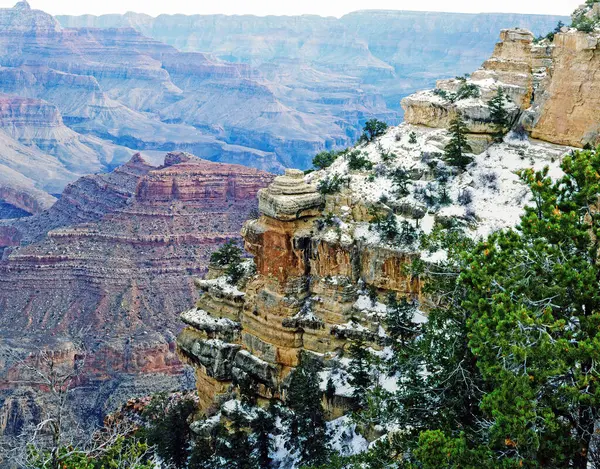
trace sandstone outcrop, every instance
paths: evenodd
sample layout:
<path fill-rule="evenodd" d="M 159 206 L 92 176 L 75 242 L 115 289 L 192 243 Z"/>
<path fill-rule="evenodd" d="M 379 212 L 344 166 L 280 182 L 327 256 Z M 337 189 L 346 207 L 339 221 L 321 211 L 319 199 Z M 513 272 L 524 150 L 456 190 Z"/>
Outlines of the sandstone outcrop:
<path fill-rule="evenodd" d="M 405 111 L 405 122 L 437 128 L 447 128 L 451 120 L 459 113 L 463 116 L 470 132 L 475 151 L 479 153 L 489 145 L 494 129 L 487 103 L 500 87 L 511 100 L 506 104 L 510 123 L 519 122 L 534 138 L 557 144 L 582 147 L 588 144 L 594 146 L 600 142 L 597 112 L 600 81 L 596 73 L 600 67 L 599 32 L 586 33 L 565 27 L 555 34 L 552 43 L 547 39 L 535 42 L 531 32 L 519 29 L 503 30 L 491 58 L 484 62 L 481 68 L 467 78 L 438 81 L 436 90 L 421 91 L 402 100 Z M 460 95 L 467 85 L 476 88 L 476 96 L 461 99 Z M 589 13 L 595 14 L 592 8 Z"/>
<path fill-rule="evenodd" d="M 600 83 L 600 33 L 587 33 L 571 30 L 555 34 L 553 44 L 548 46 L 551 51 L 551 61 L 552 65 L 541 84 L 531 108 L 525 116 L 524 123 L 531 132 L 532 137 L 556 143 L 580 147 L 589 144 L 596 147 L 600 142 L 600 125 L 598 121 L 598 114 Z"/>
<path fill-rule="evenodd" d="M 360 339 L 378 351 L 389 345 L 386 332 L 389 295 L 416 301 L 415 321 L 423 321 L 434 299 L 423 297 L 421 276 L 413 270 L 414 260 L 433 263 L 444 259 L 445 252 L 423 252 L 416 241 L 420 233 L 431 233 L 434 228 L 455 222 L 474 237 L 484 236 L 495 230 L 516 225 L 529 194 L 515 173 L 521 168 L 550 166 L 552 174 L 556 174 L 560 158 L 569 148 L 529 140 L 511 134 L 503 143 L 493 143 L 463 174 L 452 170 L 443 162 L 443 149 L 449 138 L 445 130 L 402 123 L 375 142 L 355 147 L 372 169 L 349 170 L 349 153 L 340 155 L 328 169 L 303 175 L 300 171 L 289 170 L 258 193 L 260 217 L 245 222 L 242 233 L 246 250 L 252 257 L 253 268 L 239 284 L 232 285 L 222 270 L 213 266 L 206 279 L 195 281 L 200 293 L 196 306 L 180 315 L 186 326 L 177 338 L 178 350 L 184 360 L 196 367 L 196 381 L 202 409 L 210 413 L 222 402 L 235 396 L 236 386 L 249 380 L 255 384 L 260 399 L 285 399 L 288 376 L 298 364 L 299 352 L 312 353 L 325 363 L 321 384 L 323 391 L 331 378 L 336 392 L 326 407 L 330 418 L 336 418 L 347 411 L 352 390 L 344 379 L 349 343 Z M 334 177 L 345 182 L 334 193 L 322 194 L 316 188 L 325 180 Z M 399 233 L 390 238 L 381 227 L 381 219 L 392 220 Z M 399 193 L 394 177 L 400 171 L 408 175 L 407 190 Z M 448 205 L 434 201 L 441 190 L 447 195 Z M 531 36 L 519 32 L 513 38 L 527 42 Z M 447 178 L 442 180 L 435 171 L 445 171 Z"/>
<path fill-rule="evenodd" d="M 522 111 L 529 107 L 534 91 L 534 69 L 532 49 L 534 36 L 530 31 L 519 29 L 512 29 L 502 31 L 491 58 L 484 62 L 481 68 L 467 77 L 447 80 L 438 80 L 436 90 L 422 91 L 403 99 L 402 104 L 405 111 L 405 122 L 415 125 L 423 125 L 435 128 L 448 128 L 452 119 L 461 114 L 468 128 L 474 151 L 481 153 L 492 141 L 491 136 L 497 131 L 491 117 L 491 110 L 487 104 L 495 95 L 498 89 L 502 90 L 508 99 L 505 104 L 509 122 L 513 124 L 520 116 Z M 546 73 L 542 68 L 538 73 Z"/>

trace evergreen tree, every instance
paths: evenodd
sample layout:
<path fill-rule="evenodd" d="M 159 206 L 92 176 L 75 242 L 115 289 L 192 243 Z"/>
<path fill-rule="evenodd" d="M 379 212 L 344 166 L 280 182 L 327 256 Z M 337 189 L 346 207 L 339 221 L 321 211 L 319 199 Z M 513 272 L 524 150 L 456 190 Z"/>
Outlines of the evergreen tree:
<path fill-rule="evenodd" d="M 448 164 L 463 170 L 473 161 L 472 157 L 466 155 L 467 152 L 471 152 L 473 151 L 467 140 L 468 129 L 461 115 L 459 113 L 450 123 L 449 131 L 451 135 L 451 139 L 445 148 L 445 159 Z"/>
<path fill-rule="evenodd" d="M 154 446 L 160 458 L 178 468 L 185 468 L 190 452 L 189 446 L 190 436 L 189 419 L 197 409 L 196 403 L 190 398 L 177 399 L 163 393 L 155 396 L 143 412 L 143 416 L 148 421 L 142 435 L 147 439 L 148 443 Z"/>
<path fill-rule="evenodd" d="M 340 154 L 332 150 L 330 151 L 323 151 L 319 153 L 313 158 L 312 163 L 315 169 L 324 169 L 330 166 L 336 160 L 339 155 Z"/>
<path fill-rule="evenodd" d="M 498 87 L 496 94 L 487 104 L 490 109 L 490 116 L 495 129 L 494 136 L 495 141 L 501 142 L 509 126 L 508 113 L 505 107 L 505 103 L 507 99 L 505 95 L 502 87 Z"/>
<path fill-rule="evenodd" d="M 450 445 L 468 441 L 467 451 L 475 451 L 485 437 L 479 425 L 483 414 L 479 407 L 483 395 L 484 385 L 476 360 L 469 347 L 468 314 L 461 304 L 467 293 L 466 288 L 457 288 L 457 279 L 462 267 L 462 253 L 471 249 L 474 244 L 458 230 L 443 231 L 439 228 L 423 240 L 423 248 L 448 250 L 448 260 L 437 266 L 430 266 L 424 292 L 436 306 L 429 311 L 428 322 L 416 325 L 414 318 L 416 307 L 405 300 L 397 300 L 393 295 L 388 298 L 388 316 L 386 326 L 393 354 L 386 364 L 389 376 L 396 376 L 397 391 L 383 401 L 376 395 L 382 391 L 376 389 L 368 393 L 367 401 L 378 409 L 366 409 L 372 415 L 376 415 L 378 410 L 381 418 L 380 425 L 406 429 L 392 438 L 383 450 L 371 450 L 363 459 L 367 461 L 371 458 L 377 461 L 378 467 L 395 467 L 397 454 L 411 467 L 422 467 L 419 450 L 425 443 L 432 451 L 435 438 L 425 435 L 430 431 L 439 432 L 447 441 L 442 448 L 448 449 Z M 441 465 L 444 459 L 440 457 L 440 467 L 470 467 L 458 465 Z"/>
<path fill-rule="evenodd" d="M 242 251 L 240 247 L 238 246 L 234 240 L 230 240 L 225 243 L 218 249 L 212 253 L 210 258 L 210 262 L 219 266 L 224 267 L 241 262 Z"/>
<path fill-rule="evenodd" d="M 320 380 L 318 374 L 322 367 L 316 358 L 311 357 L 307 352 L 301 352 L 299 358 L 299 363 L 292 375 L 286 397 L 286 404 L 292 414 L 287 418 L 290 429 L 290 437 L 286 446 L 291 450 L 297 450 L 301 463 L 308 465 L 318 465 L 327 461 L 329 450 L 328 437 L 324 412 L 322 406 L 322 393 L 320 389 Z"/>
<path fill-rule="evenodd" d="M 541 172 L 524 171 L 520 177 L 531 186 L 533 206 L 527 208 L 517 229 L 494 234 L 467 256 L 465 262 L 470 268 L 464 270 L 460 282 L 469 293 L 463 303 L 471 315 L 469 330 L 472 350 L 477 355 L 479 368 L 492 389 L 483 399 L 482 406 L 490 420 L 489 443 L 508 466 L 587 469 L 598 448 L 592 442 L 600 412 L 600 370 L 596 367 L 600 353 L 600 269 L 599 260 L 600 238 L 600 214 L 597 209 L 600 190 L 600 150 L 581 151 L 563 160 L 564 177 L 554 183 L 548 176 L 548 168 Z"/>
<path fill-rule="evenodd" d="M 271 467 L 272 459 L 270 456 L 271 451 L 273 448 L 273 442 L 271 436 L 272 433 L 275 429 L 275 418 L 272 412 L 272 405 L 268 412 L 259 408 L 256 418 L 250 423 L 254 438 L 254 457 L 260 469 L 267 469 Z"/>
<path fill-rule="evenodd" d="M 349 355 L 351 360 L 348 368 L 349 378 L 348 382 L 353 388 L 352 399 L 353 397 L 354 410 L 358 410 L 363 407 L 365 403 L 366 393 L 369 388 L 373 383 L 373 359 L 372 355 L 367 348 L 364 339 L 360 338 L 351 342 L 349 349 Z"/>
<path fill-rule="evenodd" d="M 219 425 L 217 432 L 215 446 L 215 468 L 224 469 L 256 469 L 257 465 L 256 461 L 252 454 L 254 449 L 250 441 L 248 423 L 241 408 L 237 407 L 228 416 L 230 422 L 228 428 L 223 425 Z"/>
<path fill-rule="evenodd" d="M 364 127 L 363 133 L 358 141 L 363 142 L 372 142 L 376 138 L 384 134 L 388 127 L 387 123 L 380 121 L 377 119 L 372 119 L 367 121 Z"/>
<path fill-rule="evenodd" d="M 390 293 L 388 299 L 386 321 L 386 329 L 391 345 L 394 350 L 402 351 L 411 345 L 420 331 L 420 324 L 414 322 L 415 315 L 417 311 L 416 305 L 410 302 L 404 297 L 398 300 L 395 293 Z"/>

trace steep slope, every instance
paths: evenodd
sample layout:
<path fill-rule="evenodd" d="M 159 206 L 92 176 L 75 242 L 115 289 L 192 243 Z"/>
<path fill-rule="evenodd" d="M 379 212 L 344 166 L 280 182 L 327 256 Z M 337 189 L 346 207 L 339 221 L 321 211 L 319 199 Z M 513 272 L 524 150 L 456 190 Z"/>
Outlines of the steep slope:
<path fill-rule="evenodd" d="M 494 132 L 488 103 L 500 86 L 509 98 L 506 106 L 511 123 L 517 121 L 535 138 L 558 144 L 582 147 L 588 144 L 594 146 L 600 142 L 597 111 L 600 80 L 598 76 L 599 32 L 586 33 L 564 26 L 561 31 L 554 35 L 553 41 L 534 42 L 533 34 L 525 29 L 504 30 L 491 58 L 484 63 L 481 68 L 464 79 L 438 80 L 436 89 L 419 92 L 402 100 L 405 111 L 405 122 L 432 127 L 447 127 L 451 119 L 460 113 L 465 119 L 473 140 L 481 152 Z M 475 87 L 477 95 L 452 101 L 449 96 L 460 96 L 460 90 L 468 86 Z"/>
<path fill-rule="evenodd" d="M 363 122 L 370 116 L 394 118 L 381 100 L 364 98 L 359 112 L 350 112 L 332 101 L 329 106 L 316 108 L 300 95 L 289 101 L 276 94 L 277 86 L 264 78 L 259 71 L 246 65 L 228 63 L 202 53 L 182 53 L 173 47 L 144 36 L 132 28 L 95 28 L 63 29 L 52 16 L 30 8 L 26 2 L 20 2 L 15 8 L 0 10 L 0 22 L 4 27 L 0 34 L 0 92 L 45 100 L 55 105 L 64 117 L 64 122 L 74 130 L 138 150 L 187 150 L 204 157 L 248 164 L 270 170 L 282 171 L 284 166 L 308 166 L 308 157 L 320 149 L 349 144 L 356 137 Z"/>
<path fill-rule="evenodd" d="M 516 224 L 531 195 L 516 173 L 521 169 L 548 167 L 551 178 L 561 176 L 560 159 L 573 148 L 531 138 L 519 125 L 531 103 L 532 92 L 543 90 L 550 102 L 554 88 L 546 88 L 539 69 L 540 64 L 551 67 L 546 55 L 541 56 L 529 30 L 504 30 L 491 58 L 468 78 L 439 81 L 437 89 L 446 92 L 423 91 L 403 100 L 409 121 L 391 129 L 371 143 L 363 143 L 339 155 L 327 169 L 307 174 L 291 169 L 258 194 L 260 218 L 247 221 L 241 233 L 256 270 L 234 286 L 219 266 L 213 266 L 207 278 L 196 282 L 201 295 L 195 306 L 180 315 L 186 327 L 177 338 L 179 352 L 196 370 L 196 383 L 201 406 L 210 418 L 201 423 L 203 430 L 229 418 L 228 410 L 237 406 L 242 389 L 254 389 L 260 403 L 273 398 L 285 402 L 290 374 L 299 363 L 299 351 L 311 352 L 325 367 L 319 374 L 327 416 L 345 429 L 347 439 L 352 439 L 356 428 L 342 416 L 352 409 L 353 388 L 348 374 L 350 343 L 359 339 L 377 356 L 385 356 L 389 294 L 415 301 L 418 306 L 412 321 L 425 322 L 432 300 L 424 294 L 420 266 L 426 268 L 446 259 L 447 253 L 433 244 L 430 250 L 418 244 L 422 235 L 453 227 L 476 239 Z M 465 170 L 449 165 L 443 155 L 451 136 L 446 127 L 452 117 L 463 114 L 476 151 Z M 511 99 L 504 102 L 513 129 L 498 142 L 487 101 L 501 88 Z M 291 450 L 277 452 L 275 467 L 295 467 Z M 479 94 L 463 99 L 446 99 L 465 85 L 476 86 Z M 375 379 L 384 390 L 393 391 L 397 383 L 387 375 Z M 361 429 L 367 439 L 381 438 L 383 429 Z M 555 39 L 560 44 L 563 36 L 581 34 L 566 30 Z M 364 451 L 366 442 L 347 451 Z M 544 106 L 538 110 L 545 119 Z M 583 130 L 572 137 L 586 135 Z"/>

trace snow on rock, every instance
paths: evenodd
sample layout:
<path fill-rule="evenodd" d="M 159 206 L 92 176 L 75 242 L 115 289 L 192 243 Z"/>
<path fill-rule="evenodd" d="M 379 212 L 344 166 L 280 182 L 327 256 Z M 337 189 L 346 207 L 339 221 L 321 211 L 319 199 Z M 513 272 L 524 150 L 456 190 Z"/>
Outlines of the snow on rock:
<path fill-rule="evenodd" d="M 356 455 L 367 450 L 369 446 L 368 441 L 361 435 L 356 432 L 356 424 L 347 416 L 343 416 L 328 423 L 328 429 L 331 437 L 332 445 L 332 449 L 342 456 Z"/>
<path fill-rule="evenodd" d="M 518 222 L 525 206 L 530 200 L 528 188 L 520 181 L 517 171 L 528 168 L 540 170 L 548 165 L 550 177 L 561 177 L 560 164 L 562 157 L 570 148 L 519 137 L 513 133 L 506 136 L 504 142 L 492 144 L 484 153 L 473 155 L 474 161 L 463 173 L 447 166 L 443 158 L 444 148 L 449 138 L 446 129 L 433 129 L 404 123 L 389 130 L 375 142 L 355 147 L 374 165 L 372 169 L 349 171 L 347 157 L 341 154 L 329 168 L 310 174 L 312 181 L 328 177 L 334 174 L 349 178 L 349 188 L 343 190 L 356 204 L 391 209 L 397 214 L 397 223 L 407 220 L 414 227 L 426 234 L 431 233 L 438 221 L 445 219 L 459 219 L 472 238 L 482 238 L 497 230 L 515 226 Z M 378 245 L 400 250 L 417 251 L 419 246 L 400 246 L 395 243 L 386 243 L 370 223 L 363 221 L 352 222 L 348 205 L 343 203 L 334 215 L 342 218 L 336 227 L 326 229 L 319 235 L 326 241 L 348 244 L 357 239 L 366 245 Z M 399 169 L 404 169 L 409 175 L 407 196 L 399 193 L 394 174 Z M 436 262 L 445 260 L 445 253 L 424 253 L 424 260 Z M 444 205 L 439 200 L 442 189 L 449 198 Z M 466 99 L 465 105 L 475 99 Z M 411 143 L 411 134 L 416 140 Z"/>
<path fill-rule="evenodd" d="M 194 308 L 184 312 L 180 316 L 183 322 L 200 330 L 211 332 L 220 332 L 240 329 L 241 327 L 239 323 L 226 318 L 215 318 L 205 311 L 197 308 Z"/>
<path fill-rule="evenodd" d="M 245 296 L 245 293 L 239 290 L 236 286 L 231 284 L 226 276 L 222 276 L 217 278 L 208 280 L 204 279 L 200 280 L 196 280 L 196 284 L 201 288 L 220 291 L 223 294 L 233 297 L 238 297 L 240 298 Z"/>

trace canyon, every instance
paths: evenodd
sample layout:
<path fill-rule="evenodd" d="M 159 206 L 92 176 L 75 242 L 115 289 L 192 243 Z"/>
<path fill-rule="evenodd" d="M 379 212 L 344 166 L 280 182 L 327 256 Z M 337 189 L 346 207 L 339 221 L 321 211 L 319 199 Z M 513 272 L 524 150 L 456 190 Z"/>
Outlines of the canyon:
<path fill-rule="evenodd" d="M 67 186 L 61 198 L 49 209 L 33 216 L 0 222 L 0 240 L 3 252 L 0 262 L 0 309 L 1 351 L 0 390 L 3 412 L 12 412 L 13 420 L 24 421 L 33 411 L 37 397 L 26 384 L 19 385 L 19 361 L 39 349 L 57 350 L 67 363 L 82 353 L 75 337 L 80 337 L 88 356 L 82 375 L 80 404 L 87 402 L 94 421 L 99 422 L 109 406 L 136 394 L 178 388 L 184 376 L 174 349 L 178 313 L 198 298 L 192 279 L 206 272 L 210 252 L 228 239 L 238 239 L 241 225 L 257 208 L 256 193 L 274 178 L 271 174 L 247 167 L 209 162 L 185 153 L 168 153 L 161 168 L 150 165 L 138 154 L 110 173 L 84 177 Z M 89 417 L 87 410 L 80 415 L 82 421 Z"/>
<path fill-rule="evenodd" d="M 19 361 L 40 348 L 55 350 L 57 360 L 73 367 L 83 344 L 88 358 L 75 396 L 81 417 L 99 423 L 103 415 L 131 396 L 191 386 L 183 362 L 193 366 L 202 410 L 215 414 L 243 379 L 256 383 L 260 401 L 285 398 L 286 385 L 302 350 L 319 355 L 323 362 L 322 387 L 334 382 L 334 397 L 325 403 L 329 419 L 340 418 L 349 408 L 349 390 L 344 362 L 350 340 L 361 338 L 378 351 L 385 336 L 385 298 L 391 293 L 421 301 L 420 321 L 428 311 L 419 277 L 408 269 L 415 259 L 430 263 L 443 258 L 443 252 L 421 252 L 415 242 L 391 243 L 378 232 L 375 220 L 390 215 L 407 230 L 429 232 L 452 219 L 478 237 L 516 223 L 528 196 L 514 172 L 520 168 L 549 166 L 555 175 L 561 157 L 572 148 L 598 143 L 595 109 L 597 37 L 566 28 L 551 41 L 534 42 L 534 34 L 522 28 L 505 29 L 488 60 L 500 22 L 548 32 L 561 17 L 360 12 L 341 18 L 247 18 L 110 16 L 56 19 L 21 2 L 12 9 L 0 10 L 0 233 L 0 429 L 11 436 L 39 414 L 41 396 L 26 383 L 19 386 Z M 404 114 L 405 123 L 392 127 L 375 142 L 356 145 L 373 169 L 350 169 L 348 152 L 324 170 L 303 174 L 315 152 L 349 145 L 356 140 L 367 117 L 377 117 L 396 124 Z M 447 184 L 438 179 L 449 121 L 460 112 L 465 117 L 477 164 L 464 174 L 450 173 Z M 241 236 L 249 258 L 245 278 L 234 286 L 219 267 L 209 263 L 210 254 L 224 242 Z M 509 98 L 506 104 L 514 130 L 500 143 L 495 141 L 488 102 L 501 87 Z M 450 102 L 441 92 L 456 93 L 466 84 L 477 87 L 479 96 Z M 409 167 L 411 193 L 399 196 L 394 173 Z M 436 90 L 412 92 L 444 77 L 475 68 L 484 64 L 470 76 L 437 81 Z M 450 205 L 428 204 L 427 196 L 444 190 L 451 199 Z M 344 182 L 337 193 L 326 194 L 318 188 L 335 177 Z M 567 126 L 560 117 L 561 109 L 572 109 Z M 273 40 L 269 47 L 254 47 L 265 36 Z M 425 41 L 415 33 L 427 23 Z"/>
<path fill-rule="evenodd" d="M 418 304 L 413 321 L 424 322 L 434 299 L 424 295 L 419 265 L 432 266 L 445 260 L 448 252 L 439 247 L 422 248 L 417 237 L 455 226 L 477 240 L 495 231 L 515 226 L 531 195 L 516 173 L 522 168 L 548 169 L 550 177 L 561 177 L 560 160 L 575 148 L 600 144 L 597 132 L 596 94 L 597 80 L 598 32 L 586 33 L 566 26 L 551 39 L 536 40 L 530 31 L 518 28 L 503 30 L 490 58 L 468 76 L 438 81 L 434 90 L 420 91 L 402 100 L 406 120 L 371 142 L 358 143 L 354 148 L 366 162 L 357 168 L 355 151 L 340 154 L 328 168 L 306 174 L 289 169 L 258 193 L 260 217 L 246 221 L 242 233 L 246 251 L 252 255 L 255 271 L 234 285 L 219 266 L 212 265 L 206 278 L 196 282 L 201 296 L 194 307 L 180 314 L 185 327 L 176 340 L 180 355 L 195 368 L 197 390 L 202 410 L 208 418 L 197 423 L 203 430 L 229 418 L 228 409 L 237 408 L 250 412 L 241 399 L 241 387 L 253 383 L 259 406 L 275 399 L 285 402 L 292 371 L 298 366 L 300 353 L 309 353 L 324 366 L 319 375 L 326 417 L 347 429 L 352 440 L 355 429 L 343 416 L 352 410 L 353 389 L 348 368 L 350 344 L 358 339 L 378 357 L 385 355 L 387 302 L 391 294 Z M 448 125 L 459 114 L 464 119 L 468 141 L 473 148 L 473 162 L 463 172 L 449 166 L 442 157 L 449 138 Z M 498 142 L 489 102 L 501 88 L 511 130 Z M 382 437 L 389 429 L 380 428 L 362 435 L 371 440 Z M 395 384 L 385 377 L 376 382 L 386 391 L 393 391 Z M 290 464 L 291 454 L 277 454 L 282 468 Z M 461 87 L 477 90 L 467 97 L 460 97 Z M 389 237 L 389 225 L 396 227 L 396 235 Z"/>
<path fill-rule="evenodd" d="M 55 18 L 21 1 L 11 9 L 0 9 L 0 155 L 0 199 L 15 215 L 15 209 L 35 214 L 49 207 L 67 184 L 86 174 L 110 171 L 141 150 L 150 159 L 168 151 L 186 151 L 212 161 L 241 164 L 281 174 L 286 167 L 307 168 L 315 152 L 347 146 L 357 139 L 365 120 L 374 117 L 398 124 L 402 116 L 400 98 L 431 84 L 436 77 L 459 74 L 470 70 L 490 52 L 497 29 L 522 25 L 542 34 L 553 28 L 560 17 L 527 15 L 469 15 L 391 12 L 357 12 L 339 20 L 315 17 L 283 18 L 180 16 L 151 18 L 141 15 Z M 415 40 L 426 33 L 426 41 Z"/>

